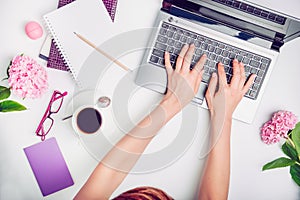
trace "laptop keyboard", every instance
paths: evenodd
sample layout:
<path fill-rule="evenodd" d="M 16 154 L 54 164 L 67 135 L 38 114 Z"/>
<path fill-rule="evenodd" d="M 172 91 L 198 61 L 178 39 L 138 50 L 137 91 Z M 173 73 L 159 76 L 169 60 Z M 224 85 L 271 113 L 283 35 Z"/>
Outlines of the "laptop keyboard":
<path fill-rule="evenodd" d="M 280 15 L 264 10 L 260 9 L 245 3 L 239 2 L 241 1 L 231 0 L 211 0 L 215 2 L 220 3 L 229 7 L 234 8 L 247 13 L 273 22 L 278 24 L 283 25 L 285 24 L 286 18 Z"/>
<path fill-rule="evenodd" d="M 165 22 L 163 22 L 160 28 L 152 51 L 148 61 L 149 62 L 160 67 L 164 67 L 164 52 L 167 51 L 170 53 L 170 60 L 171 64 L 175 69 L 175 62 L 184 44 L 189 44 L 193 43 L 195 46 L 195 52 L 192 60 L 191 69 L 204 53 L 207 55 L 207 60 L 204 66 L 204 73 L 202 78 L 202 82 L 207 85 L 208 84 L 212 73 L 217 71 L 217 63 L 222 62 L 224 65 L 228 83 L 230 82 L 233 74 L 232 61 L 234 58 L 244 63 L 246 76 L 248 79 L 251 74 L 257 74 L 253 85 L 244 96 L 252 99 L 256 99 L 271 61 L 270 59 L 242 49 L 233 46 L 204 36 Z"/>

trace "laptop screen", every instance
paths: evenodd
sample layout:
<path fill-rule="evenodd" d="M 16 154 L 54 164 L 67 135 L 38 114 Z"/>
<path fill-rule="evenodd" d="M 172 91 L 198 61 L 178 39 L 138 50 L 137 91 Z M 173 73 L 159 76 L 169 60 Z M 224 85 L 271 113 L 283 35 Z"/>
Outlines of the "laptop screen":
<path fill-rule="evenodd" d="M 242 31 L 246 38 L 259 37 L 275 43 L 274 46 L 279 49 L 284 43 L 300 36 L 300 20 L 289 16 L 286 14 L 280 13 L 249 2 L 233 0 L 167 0 L 171 4 L 187 10 L 196 15 L 200 16 L 220 25 L 221 30 L 223 26 L 230 27 L 236 30 Z"/>

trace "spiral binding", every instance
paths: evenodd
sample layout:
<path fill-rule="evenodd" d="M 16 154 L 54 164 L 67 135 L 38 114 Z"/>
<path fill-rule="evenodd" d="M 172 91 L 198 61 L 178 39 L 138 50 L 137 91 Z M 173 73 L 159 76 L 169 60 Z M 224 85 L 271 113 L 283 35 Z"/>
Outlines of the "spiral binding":
<path fill-rule="evenodd" d="M 65 65 L 66 64 L 68 66 L 71 72 L 73 80 L 76 82 L 79 87 L 82 87 L 82 84 L 80 80 L 79 81 L 75 75 L 77 74 L 75 70 L 72 66 L 71 62 L 68 57 L 62 46 L 56 33 L 52 26 L 50 20 L 46 17 L 48 16 L 44 16 L 44 21 L 46 25 L 46 27 L 52 38 L 53 40 L 54 38 L 54 43 L 57 48 L 59 52 L 62 56 Z"/>

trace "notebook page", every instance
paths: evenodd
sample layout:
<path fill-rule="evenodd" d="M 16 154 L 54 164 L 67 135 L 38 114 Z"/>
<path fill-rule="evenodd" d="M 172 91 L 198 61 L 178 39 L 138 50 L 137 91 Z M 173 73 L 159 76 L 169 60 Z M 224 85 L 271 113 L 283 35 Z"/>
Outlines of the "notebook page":
<path fill-rule="evenodd" d="M 111 20 L 101 0 L 78 0 L 59 9 L 45 15 L 44 19 L 48 28 L 64 58 L 65 62 L 69 66 L 73 76 L 76 81 L 79 82 L 78 75 L 80 68 L 89 55 L 95 50 L 79 39 L 74 33 L 75 32 L 80 34 L 97 46 L 108 40 L 114 36 L 124 32 L 141 28 L 148 28 L 152 26 L 157 13 L 161 6 L 161 0 L 152 0 L 154 1 L 143 0 L 118 1 L 117 9 L 114 24 Z M 144 7 L 148 9 L 140 9 Z"/>

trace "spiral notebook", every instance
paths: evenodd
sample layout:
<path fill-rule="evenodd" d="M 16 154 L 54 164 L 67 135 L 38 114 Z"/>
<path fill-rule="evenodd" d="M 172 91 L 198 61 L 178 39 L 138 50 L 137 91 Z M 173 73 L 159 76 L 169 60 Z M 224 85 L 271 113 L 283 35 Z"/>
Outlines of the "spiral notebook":
<path fill-rule="evenodd" d="M 46 45 L 43 45 L 42 51 L 43 50 L 45 49 L 45 51 L 40 53 L 39 57 L 47 61 L 47 67 L 65 71 L 69 71 L 68 67 L 65 63 L 54 42 L 50 39 L 50 48 L 47 46 L 48 38 L 47 38 L 46 42 L 45 40 Z M 102 0 L 110 16 L 112 21 L 114 21 L 115 14 L 117 5 L 117 0 Z M 59 0 L 58 4 L 58 8 L 60 8 L 74 1 L 75 0 Z"/>
<path fill-rule="evenodd" d="M 113 37 L 123 32 L 141 28 L 148 28 L 152 26 L 157 12 L 161 5 L 161 0 L 152 0 L 154 1 L 143 0 L 118 1 L 118 8 L 116 12 L 115 18 L 113 23 L 104 5 L 101 0 L 76 0 L 76 1 L 43 16 L 47 27 L 54 40 L 55 43 L 65 62 L 69 67 L 75 81 L 79 82 L 82 80 L 78 80 L 78 75 L 80 72 L 80 68 L 88 57 L 94 50 L 75 35 L 74 32 L 79 33 L 98 46 Z M 147 13 L 146 11 L 142 8 L 147 8 Z"/>

